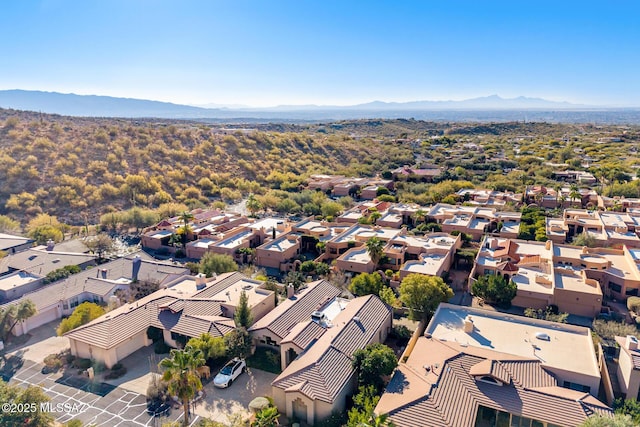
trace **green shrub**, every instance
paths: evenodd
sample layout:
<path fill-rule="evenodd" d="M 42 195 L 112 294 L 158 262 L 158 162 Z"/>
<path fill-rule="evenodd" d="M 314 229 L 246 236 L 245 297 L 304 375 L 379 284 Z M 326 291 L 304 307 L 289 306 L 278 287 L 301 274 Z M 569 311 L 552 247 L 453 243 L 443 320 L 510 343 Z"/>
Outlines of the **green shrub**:
<path fill-rule="evenodd" d="M 63 363 L 58 354 L 50 354 L 44 358 L 43 363 L 49 368 L 53 369 L 57 369 L 61 368 Z"/>
<path fill-rule="evenodd" d="M 170 349 L 170 347 L 163 341 L 158 341 L 154 346 L 154 352 L 157 354 L 162 354 L 169 353 Z"/>
<path fill-rule="evenodd" d="M 77 358 L 74 363 L 75 367 L 80 368 L 78 369 L 84 370 L 88 369 L 91 365 L 91 360 L 89 359 L 81 358 Z"/>
<path fill-rule="evenodd" d="M 105 375 L 105 379 L 116 379 L 121 377 L 125 375 L 127 371 L 127 369 L 120 364 L 116 364 L 110 371 L 110 372 Z M 117 368 L 115 367 L 118 366 Z"/>
<path fill-rule="evenodd" d="M 627 308 L 631 311 L 637 314 L 640 314 L 640 297 L 634 296 L 632 296 L 627 298 Z"/>
<path fill-rule="evenodd" d="M 147 329 L 147 338 L 151 339 L 153 342 L 157 342 L 163 338 L 163 331 L 157 327 L 151 326 Z"/>
<path fill-rule="evenodd" d="M 94 370 L 94 373 L 98 374 L 99 373 L 104 372 L 106 369 L 106 365 L 102 362 L 96 361 L 92 366 Z"/>

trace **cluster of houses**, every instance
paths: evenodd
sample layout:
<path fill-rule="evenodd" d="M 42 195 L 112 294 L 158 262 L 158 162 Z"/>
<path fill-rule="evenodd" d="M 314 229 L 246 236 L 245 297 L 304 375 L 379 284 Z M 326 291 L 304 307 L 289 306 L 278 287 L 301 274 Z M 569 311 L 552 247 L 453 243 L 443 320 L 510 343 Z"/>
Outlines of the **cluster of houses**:
<path fill-rule="evenodd" d="M 249 255 L 255 265 L 274 275 L 298 269 L 303 259 L 332 263 L 339 269 L 348 273 L 370 273 L 377 269 L 390 270 L 397 274 L 395 284 L 410 273 L 441 275 L 449 270 L 454 261 L 454 255 L 463 243 L 460 235 L 450 235 L 455 231 L 466 234 L 478 241 L 487 231 L 506 238 L 517 238 L 521 213 L 500 211 L 487 207 L 437 204 L 429 208 L 399 203 L 381 202 L 375 200 L 360 204 L 338 216 L 331 222 L 309 218 L 293 223 L 281 218 L 265 218 L 254 221 L 243 216 L 216 211 L 212 212 L 197 211 L 185 247 L 187 257 L 198 259 L 208 252 L 229 255 L 239 262 L 246 261 Z M 171 243 L 173 237 L 183 225 L 179 217 L 161 222 L 144 233 L 141 240 L 144 248 L 155 251 L 174 252 L 180 245 Z M 442 232 L 432 232 L 421 235 L 408 232 L 406 227 L 428 219 L 439 226 Z M 365 246 L 367 241 L 375 236 L 384 243 L 383 254 L 378 263 L 372 260 Z M 374 212 L 378 215 L 373 225 L 371 219 Z"/>
<path fill-rule="evenodd" d="M 640 209 L 629 209 L 625 212 L 604 211 L 577 209 L 565 209 L 561 218 L 546 218 L 546 235 L 548 239 L 558 243 L 570 242 L 577 236 L 583 234 L 592 237 L 596 246 L 620 248 L 624 246 L 635 248 L 640 247 Z"/>
<path fill-rule="evenodd" d="M 14 252 L 0 260 L 0 308 L 28 299 L 34 302 L 38 313 L 16 325 L 12 333 L 20 336 L 41 325 L 70 315 L 81 302 L 116 303 L 107 314 L 67 333 L 72 354 L 112 366 L 139 349 L 151 345 L 153 335 L 175 348 L 204 332 L 223 337 L 235 328 L 234 313 L 245 294 L 254 322 L 249 329 L 254 347 L 264 347 L 280 353 L 282 373 L 271 383 L 273 400 L 282 413 L 312 425 L 335 412 L 344 410 L 356 390 L 357 376 L 351 364 L 353 353 L 371 343 L 384 342 L 392 329 L 393 311 L 375 295 L 354 298 L 324 279 L 306 283 L 298 290 L 286 285 L 286 298 L 280 302 L 264 283 L 235 272 L 205 278 L 175 263 L 158 261 L 143 251 L 96 266 L 95 256 L 52 244 L 33 248 L 14 239 Z M 640 293 L 640 257 L 635 210 L 622 213 L 567 209 L 562 219 L 547 221 L 548 242 L 517 240 L 521 214 L 481 205 L 455 206 L 440 203 L 430 207 L 373 200 L 363 203 L 328 222 L 311 217 L 294 223 L 282 218 L 253 219 L 217 210 L 194 210 L 184 249 L 189 258 L 198 259 L 208 252 L 228 254 L 240 262 L 249 260 L 275 274 L 299 269 L 304 258 L 327 263 L 350 274 L 392 269 L 391 285 L 397 287 L 408 273 L 441 276 L 452 266 L 464 232 L 481 243 L 466 285 L 469 290 L 479 275 L 498 274 L 516 282 L 518 290 L 513 305 L 543 309 L 554 304 L 560 311 L 592 318 L 600 313 L 604 297 L 622 300 Z M 640 397 L 640 352 L 636 337 L 617 337 L 619 351 L 616 378 L 610 378 L 601 346 L 595 350 L 587 328 L 442 303 L 424 331 L 413 335 L 375 412 L 388 415 L 396 426 L 456 426 L 501 425 L 576 426 L 593 414 L 611 415 L 614 382 L 626 398 Z M 164 220 L 144 232 L 141 242 L 146 251 L 172 253 L 183 246 L 175 238 L 184 221 L 178 217 Z M 157 284 L 158 290 L 145 297 L 120 305 L 118 296 L 139 281 Z M 47 285 L 45 275 L 68 265 L 79 265 L 84 271 Z M 594 236 L 604 247 L 589 248 L 565 244 L 568 239 L 582 232 Z M 383 256 L 374 263 L 365 244 L 374 237 L 383 242 Z M 417 233 L 407 231 L 418 224 L 436 224 L 440 231 Z"/>
<path fill-rule="evenodd" d="M 394 181 L 388 179 L 359 177 L 361 178 L 346 177 L 339 175 L 329 175 L 317 174 L 311 176 L 307 182 L 307 188 L 313 190 L 324 192 L 335 197 L 353 196 L 357 195 L 360 199 L 371 200 L 378 196 L 378 189 L 381 187 L 390 190 L 394 190 Z"/>

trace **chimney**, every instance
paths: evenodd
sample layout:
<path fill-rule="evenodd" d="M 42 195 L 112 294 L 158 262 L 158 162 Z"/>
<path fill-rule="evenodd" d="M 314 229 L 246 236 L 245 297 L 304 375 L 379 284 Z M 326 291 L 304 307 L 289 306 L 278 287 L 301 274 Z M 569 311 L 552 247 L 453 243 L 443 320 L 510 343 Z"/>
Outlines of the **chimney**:
<path fill-rule="evenodd" d="M 101 269 L 100 271 L 101 271 L 102 278 L 105 279 L 107 278 L 107 271 L 109 270 L 105 269 Z"/>
<path fill-rule="evenodd" d="M 474 326 L 472 318 L 469 314 L 464 320 L 464 324 L 463 329 L 465 333 L 472 333 L 474 330 Z"/>
<path fill-rule="evenodd" d="M 292 283 L 289 283 L 287 286 L 287 298 L 291 298 L 293 297 L 295 293 L 295 289 Z"/>
<path fill-rule="evenodd" d="M 141 264 L 141 258 L 138 254 L 133 258 L 132 263 L 132 281 L 136 282 L 138 279 L 138 275 L 140 270 Z"/>
<path fill-rule="evenodd" d="M 55 246 L 55 242 L 53 240 L 49 239 L 46 243 L 46 250 L 49 251 L 53 251 L 53 250 Z"/>
<path fill-rule="evenodd" d="M 636 337 L 632 335 L 627 335 L 626 337 L 626 341 L 625 345 L 627 349 L 633 351 L 637 351 L 638 349 L 638 341 Z"/>
<path fill-rule="evenodd" d="M 196 285 L 196 289 L 199 290 L 203 289 L 206 285 L 207 280 L 206 279 L 206 275 L 199 273 L 196 277 L 195 281 Z"/>
<path fill-rule="evenodd" d="M 279 232 L 284 232 L 285 230 L 285 226 L 284 221 L 278 221 L 276 227 Z"/>
<path fill-rule="evenodd" d="M 272 237 L 275 241 L 276 237 L 276 231 L 277 233 L 276 227 L 273 227 L 272 230 Z"/>

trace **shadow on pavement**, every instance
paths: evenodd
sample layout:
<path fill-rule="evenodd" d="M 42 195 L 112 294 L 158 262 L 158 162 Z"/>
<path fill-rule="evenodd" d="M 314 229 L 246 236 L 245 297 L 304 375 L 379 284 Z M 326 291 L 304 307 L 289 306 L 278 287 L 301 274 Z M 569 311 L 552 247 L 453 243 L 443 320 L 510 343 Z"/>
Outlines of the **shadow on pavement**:
<path fill-rule="evenodd" d="M 14 355 L 7 357 L 4 354 L 0 360 L 0 374 L 2 378 L 5 382 L 8 382 L 24 364 L 23 351 L 20 351 Z"/>
<path fill-rule="evenodd" d="M 89 393 L 95 394 L 103 397 L 105 396 L 117 388 L 118 387 L 105 383 L 92 381 L 87 378 L 80 377 L 73 375 L 64 375 L 55 381 L 56 382 L 71 387 L 79 389 Z"/>

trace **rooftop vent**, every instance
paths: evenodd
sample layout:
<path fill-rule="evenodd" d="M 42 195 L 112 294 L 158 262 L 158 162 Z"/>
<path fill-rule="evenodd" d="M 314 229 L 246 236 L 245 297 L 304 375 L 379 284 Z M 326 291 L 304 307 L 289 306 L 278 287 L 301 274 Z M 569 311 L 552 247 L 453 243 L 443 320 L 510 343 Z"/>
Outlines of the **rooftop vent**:
<path fill-rule="evenodd" d="M 195 279 L 196 287 L 197 290 L 200 290 L 206 287 L 206 275 L 199 273 L 196 277 Z"/>
<path fill-rule="evenodd" d="M 536 338 L 540 340 L 546 341 L 550 341 L 551 340 L 550 336 L 546 333 L 542 332 L 536 332 L 535 335 Z"/>

